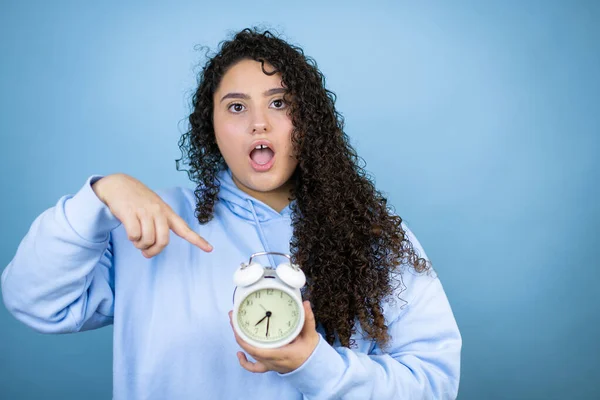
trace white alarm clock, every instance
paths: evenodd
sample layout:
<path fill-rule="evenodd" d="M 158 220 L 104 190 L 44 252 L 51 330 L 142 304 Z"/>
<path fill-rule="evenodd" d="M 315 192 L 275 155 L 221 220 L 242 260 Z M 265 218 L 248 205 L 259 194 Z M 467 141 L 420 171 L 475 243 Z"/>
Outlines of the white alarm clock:
<path fill-rule="evenodd" d="M 304 273 L 297 265 L 292 264 L 290 256 L 282 253 L 272 252 L 259 252 L 252 255 L 247 263 L 242 263 L 235 273 L 233 279 L 236 286 L 233 296 L 233 311 L 232 320 L 235 331 L 244 341 L 258 348 L 277 348 L 287 344 L 297 337 L 304 325 L 305 316 L 300 289 L 304 286 L 306 281 Z M 275 268 L 268 266 L 264 266 L 252 260 L 253 258 L 269 254 L 286 257 L 289 261 L 280 264 Z"/>

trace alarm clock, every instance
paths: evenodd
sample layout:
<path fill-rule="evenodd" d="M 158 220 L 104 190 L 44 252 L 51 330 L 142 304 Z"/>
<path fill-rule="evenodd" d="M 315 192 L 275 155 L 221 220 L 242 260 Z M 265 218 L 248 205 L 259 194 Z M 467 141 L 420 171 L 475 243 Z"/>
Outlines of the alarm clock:
<path fill-rule="evenodd" d="M 236 287 L 233 296 L 233 306 L 232 321 L 235 332 L 246 342 L 258 348 L 271 349 L 283 346 L 295 339 L 303 328 L 305 317 L 300 289 L 305 285 L 306 280 L 303 272 L 298 265 L 293 264 L 289 255 L 276 252 L 259 252 L 251 255 L 248 263 L 242 263 L 234 273 L 233 280 Z M 268 254 L 286 257 L 289 261 L 280 264 L 276 267 L 264 266 L 252 259 Z"/>

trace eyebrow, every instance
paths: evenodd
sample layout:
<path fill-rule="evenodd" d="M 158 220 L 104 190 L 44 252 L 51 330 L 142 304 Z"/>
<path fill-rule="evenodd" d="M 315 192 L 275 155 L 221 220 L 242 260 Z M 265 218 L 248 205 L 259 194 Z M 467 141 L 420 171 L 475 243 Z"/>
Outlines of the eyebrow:
<path fill-rule="evenodd" d="M 250 96 L 244 93 L 229 93 L 222 97 L 223 98 L 219 101 L 221 102 L 226 99 L 231 98 L 235 98 L 247 100 L 250 99 Z M 267 90 L 263 94 L 263 96 L 267 97 L 276 94 L 283 93 L 287 92 L 285 88 L 275 88 Z"/>

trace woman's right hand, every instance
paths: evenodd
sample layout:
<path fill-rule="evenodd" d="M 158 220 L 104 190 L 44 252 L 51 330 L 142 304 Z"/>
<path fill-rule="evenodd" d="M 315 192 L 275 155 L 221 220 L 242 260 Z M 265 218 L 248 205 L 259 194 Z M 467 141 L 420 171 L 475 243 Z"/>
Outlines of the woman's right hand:
<path fill-rule="evenodd" d="M 129 239 L 142 253 L 146 258 L 150 258 L 161 252 L 169 242 L 170 230 L 179 236 L 207 252 L 212 251 L 212 246 L 204 239 L 190 228 L 186 222 L 179 216 L 154 192 L 138 180 L 128 175 L 119 173 L 104 177 L 93 183 L 92 188 L 99 199 L 107 205 L 112 213 L 123 224 Z"/>

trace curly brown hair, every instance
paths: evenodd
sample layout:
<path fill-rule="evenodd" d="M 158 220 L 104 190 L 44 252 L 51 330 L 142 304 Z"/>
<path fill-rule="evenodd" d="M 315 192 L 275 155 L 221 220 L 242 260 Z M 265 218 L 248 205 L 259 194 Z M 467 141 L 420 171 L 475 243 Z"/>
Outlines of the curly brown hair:
<path fill-rule="evenodd" d="M 185 170 L 195 183 L 196 215 L 201 225 L 211 220 L 220 186 L 216 176 L 226 165 L 217 145 L 213 125 L 213 96 L 223 76 L 230 67 L 245 58 L 261 62 L 265 73 L 281 73 L 293 125 L 292 140 L 298 166 L 291 179 L 295 182 L 291 195 L 293 235 L 290 245 L 293 261 L 301 266 L 307 277 L 305 297 L 312 302 L 316 319 L 324 329 L 327 341 L 332 345 L 337 335 L 343 346 L 352 347 L 357 319 L 365 334 L 384 346 L 390 341 L 383 313 L 382 301 L 391 299 L 399 287 L 398 294 L 404 290 L 400 266 L 405 265 L 420 273 L 430 269 L 429 261 L 418 256 L 401 225 L 402 219 L 388 207 L 386 198 L 377 190 L 363 167 L 364 162 L 351 146 L 343 129 L 344 119 L 335 109 L 335 94 L 325 88 L 325 79 L 313 59 L 305 55 L 301 48 L 290 44 L 269 31 L 247 28 L 235 34 L 232 40 L 221 42 L 217 53 L 207 61 L 199 75 L 198 87 L 192 99 L 193 110 L 189 118 L 190 129 L 182 135 L 179 144 L 183 157 L 176 162 L 178 170 L 182 161 L 189 167 Z M 276 69 L 271 72 L 265 71 L 265 61 Z"/>

